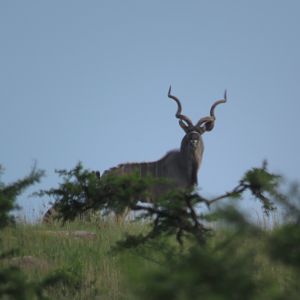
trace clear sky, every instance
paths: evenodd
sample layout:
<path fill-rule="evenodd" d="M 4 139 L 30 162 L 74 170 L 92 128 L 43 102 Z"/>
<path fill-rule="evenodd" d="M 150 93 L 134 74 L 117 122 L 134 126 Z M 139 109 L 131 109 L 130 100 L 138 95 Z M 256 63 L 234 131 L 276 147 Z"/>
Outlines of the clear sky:
<path fill-rule="evenodd" d="M 54 169 L 71 169 L 79 160 L 89 169 L 102 171 L 123 162 L 157 160 L 169 150 L 179 147 L 183 132 L 175 118 L 176 104 L 167 97 L 168 86 L 172 84 L 173 93 L 181 99 L 184 113 L 195 121 L 208 114 L 212 103 L 223 96 L 224 88 L 228 89 L 228 103 L 217 108 L 217 122 L 214 130 L 204 135 L 205 150 L 203 162 L 198 176 L 200 189 L 205 196 L 212 196 L 231 189 L 249 167 L 260 166 L 263 159 L 268 159 L 270 171 L 279 172 L 292 181 L 300 181 L 300 143 L 299 139 L 300 117 L 300 1 L 280 1 L 272 0 L 232 1 L 201 0 L 187 1 L 170 0 L 82 1 L 72 0 L 31 1 L 1 0 L 0 5 L 0 162 L 6 169 L 3 180 L 8 183 L 27 174 L 34 162 L 48 173 L 41 184 L 34 187 L 34 191 L 55 186 L 58 181 Z M 18 202 L 28 210 L 43 210 L 40 200 L 22 195 Z"/>

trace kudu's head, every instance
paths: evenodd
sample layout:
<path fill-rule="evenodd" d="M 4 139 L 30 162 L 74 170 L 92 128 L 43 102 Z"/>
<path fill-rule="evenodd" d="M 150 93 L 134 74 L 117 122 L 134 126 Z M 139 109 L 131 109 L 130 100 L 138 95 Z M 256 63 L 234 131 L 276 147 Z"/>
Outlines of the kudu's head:
<path fill-rule="evenodd" d="M 203 149 L 203 144 L 201 136 L 204 132 L 211 131 L 214 127 L 216 118 L 214 113 L 216 106 L 227 101 L 226 90 L 224 94 L 224 98 L 215 102 L 211 107 L 210 111 L 210 115 L 202 118 L 194 125 L 192 121 L 186 116 L 182 114 L 182 107 L 179 99 L 171 94 L 171 85 L 168 92 L 168 97 L 174 100 L 177 104 L 178 108 L 175 117 L 179 119 L 179 124 L 184 131 L 185 131 L 185 135 L 182 140 L 181 145 L 181 152 L 185 155 L 187 155 L 187 159 L 193 160 L 199 165 L 201 161 L 202 157 Z"/>

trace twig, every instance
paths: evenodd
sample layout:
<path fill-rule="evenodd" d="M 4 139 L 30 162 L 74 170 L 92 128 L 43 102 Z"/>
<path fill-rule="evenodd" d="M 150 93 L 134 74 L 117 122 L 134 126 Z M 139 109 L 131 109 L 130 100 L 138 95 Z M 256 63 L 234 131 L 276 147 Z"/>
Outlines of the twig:
<path fill-rule="evenodd" d="M 222 195 L 210 200 L 207 200 L 206 203 L 209 206 L 214 203 L 222 199 L 228 198 L 237 194 L 240 194 L 244 192 L 248 187 L 248 185 L 242 184 L 241 184 L 235 188 L 230 192 L 228 192 Z"/>

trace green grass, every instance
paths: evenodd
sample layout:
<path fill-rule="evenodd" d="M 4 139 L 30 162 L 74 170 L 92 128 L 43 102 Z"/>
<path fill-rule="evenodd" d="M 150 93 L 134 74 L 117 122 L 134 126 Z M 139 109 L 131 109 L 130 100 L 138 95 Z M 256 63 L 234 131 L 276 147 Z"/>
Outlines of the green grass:
<path fill-rule="evenodd" d="M 120 239 L 125 232 L 137 232 L 144 229 L 142 225 L 128 223 L 118 224 L 112 221 L 107 221 L 99 224 L 91 224 L 78 222 L 67 224 L 63 227 L 56 225 L 47 226 L 41 225 L 17 224 L 17 227 L 9 227 L 3 230 L 0 235 L 3 242 L 2 246 L 3 250 L 18 249 L 16 257 L 28 256 L 32 256 L 39 259 L 41 263 L 23 267 L 30 278 L 36 281 L 42 278 L 50 272 L 55 272 L 62 271 L 70 275 L 71 279 L 70 286 L 64 285 L 48 291 L 50 299 L 128 299 L 129 295 L 124 284 L 124 279 L 121 273 L 121 268 L 125 269 L 124 264 L 126 260 L 125 256 L 130 256 L 129 254 L 119 255 L 113 255 L 110 251 L 115 242 Z M 70 235 L 61 234 L 66 231 L 72 232 L 76 230 L 86 230 L 96 233 L 96 237 L 91 239 L 87 238 L 77 238 Z"/>
<path fill-rule="evenodd" d="M 18 249 L 14 257 L 31 256 L 40 260 L 39 262 L 31 265 L 20 265 L 31 280 L 38 281 L 51 272 L 62 272 L 69 275 L 69 282 L 47 290 L 48 295 L 50 299 L 135 299 L 131 292 L 138 285 L 144 284 L 140 279 L 143 273 L 151 269 L 162 267 L 154 261 L 159 259 L 159 253 L 146 253 L 147 259 L 142 258 L 144 253 L 138 254 L 128 251 L 114 255 L 110 251 L 117 241 L 126 233 L 135 233 L 147 230 L 147 226 L 142 223 L 134 223 L 126 222 L 118 224 L 113 219 L 100 222 L 91 223 L 78 221 L 61 226 L 56 224 L 46 226 L 39 224 L 32 225 L 20 223 L 13 227 L 6 227 L 0 234 L 3 250 Z M 258 261 L 260 267 L 256 275 L 258 279 L 266 275 L 276 281 L 280 289 L 284 290 L 289 288 L 289 282 L 293 280 L 294 273 L 286 267 L 269 261 L 264 254 L 265 234 L 255 240 L 247 239 L 242 241 L 240 251 L 252 249 L 253 259 Z M 77 230 L 85 230 L 96 233 L 95 238 L 77 238 L 71 235 L 67 235 L 61 232 L 73 232 Z M 218 230 L 216 234 L 211 240 L 212 244 L 221 240 L 227 235 L 226 231 Z M 10 263 L 6 261 L 1 263 Z"/>

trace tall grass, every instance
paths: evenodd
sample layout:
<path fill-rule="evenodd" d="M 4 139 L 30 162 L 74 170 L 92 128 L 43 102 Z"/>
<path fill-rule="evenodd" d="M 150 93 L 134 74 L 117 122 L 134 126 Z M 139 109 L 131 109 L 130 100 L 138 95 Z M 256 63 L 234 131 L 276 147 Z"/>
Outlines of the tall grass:
<path fill-rule="evenodd" d="M 156 258 L 150 252 L 146 253 L 147 259 L 143 259 L 144 252 L 139 255 L 135 252 L 123 252 L 113 255 L 111 249 L 120 238 L 126 233 L 138 233 L 147 230 L 147 224 L 140 222 L 128 222 L 118 223 L 109 218 L 100 222 L 94 222 L 76 221 L 62 226 L 58 224 L 47 225 L 19 223 L 15 226 L 5 228 L 0 234 L 3 244 L 3 250 L 17 249 L 19 251 L 14 256 L 19 259 L 8 259 L 3 263 L 17 263 L 25 270 L 31 280 L 38 281 L 51 272 L 62 272 L 70 278 L 56 287 L 46 290 L 50 299 L 111 299 L 115 300 L 124 299 L 135 299 L 131 292 L 134 286 L 144 285 L 139 276 L 150 269 L 163 267 L 156 262 Z M 258 261 L 260 266 L 256 275 L 258 279 L 266 274 L 275 280 L 281 289 L 288 289 L 289 283 L 294 277 L 293 271 L 281 265 L 270 262 L 263 252 L 265 235 L 254 240 L 248 239 L 241 241 L 241 250 L 252 248 L 253 259 Z M 210 242 L 214 243 L 223 239 L 225 235 L 230 234 L 227 230 L 219 228 Z M 84 230 L 95 233 L 95 237 L 76 237 L 70 233 L 77 230 Z M 22 263 L 22 257 L 32 257 L 36 260 L 29 264 Z M 265 226 L 270 230 L 270 226 Z M 266 236 L 269 231 L 265 231 Z"/>

